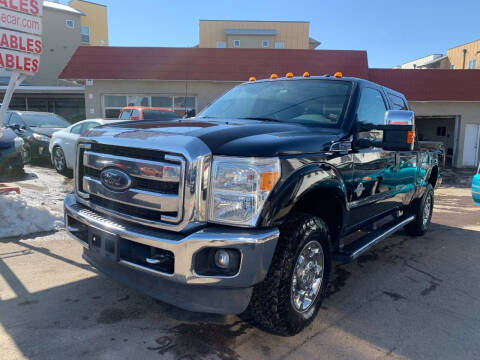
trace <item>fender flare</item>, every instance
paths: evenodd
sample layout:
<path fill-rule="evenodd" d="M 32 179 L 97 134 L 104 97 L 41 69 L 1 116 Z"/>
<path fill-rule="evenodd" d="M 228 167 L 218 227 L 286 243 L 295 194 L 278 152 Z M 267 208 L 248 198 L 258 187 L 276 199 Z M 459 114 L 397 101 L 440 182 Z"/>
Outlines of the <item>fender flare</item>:
<path fill-rule="evenodd" d="M 278 185 L 270 195 L 265 204 L 256 224 L 261 227 L 268 227 L 281 225 L 286 217 L 297 204 L 314 191 L 327 190 L 333 191 L 341 200 L 343 211 L 343 220 L 348 210 L 347 203 L 348 205 L 346 186 L 342 176 L 338 170 L 332 165 L 325 163 L 316 163 L 307 165 L 291 173 L 287 178 Z"/>

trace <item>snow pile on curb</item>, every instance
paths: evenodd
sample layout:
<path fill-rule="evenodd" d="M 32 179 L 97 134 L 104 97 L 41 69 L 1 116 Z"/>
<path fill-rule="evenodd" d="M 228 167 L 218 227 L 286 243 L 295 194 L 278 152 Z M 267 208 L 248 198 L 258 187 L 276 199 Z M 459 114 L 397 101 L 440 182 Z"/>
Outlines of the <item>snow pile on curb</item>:
<path fill-rule="evenodd" d="M 44 206 L 38 205 L 28 205 L 26 201 L 20 195 L 10 194 L 0 195 L 0 238 L 12 237 L 17 236 L 22 236 L 35 233 L 62 229 L 64 225 L 63 217 L 50 213 Z"/>

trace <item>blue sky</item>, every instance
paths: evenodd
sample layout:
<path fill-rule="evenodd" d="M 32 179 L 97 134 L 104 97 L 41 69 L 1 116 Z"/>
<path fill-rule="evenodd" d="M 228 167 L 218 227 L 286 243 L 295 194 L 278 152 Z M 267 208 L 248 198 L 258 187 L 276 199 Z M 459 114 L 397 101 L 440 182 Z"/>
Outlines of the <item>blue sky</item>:
<path fill-rule="evenodd" d="M 389 67 L 433 53 L 445 53 L 447 49 L 480 38 L 480 0 L 465 0 L 457 2 L 449 0 L 329 0 L 255 0 L 184 0 L 180 1 L 164 0 L 93 0 L 108 6 L 110 46 L 162 46 L 185 47 L 193 46 L 198 43 L 198 19 L 284 20 L 297 21 L 310 21 L 310 36 L 322 42 L 320 49 L 352 49 L 367 50 L 370 67 Z"/>

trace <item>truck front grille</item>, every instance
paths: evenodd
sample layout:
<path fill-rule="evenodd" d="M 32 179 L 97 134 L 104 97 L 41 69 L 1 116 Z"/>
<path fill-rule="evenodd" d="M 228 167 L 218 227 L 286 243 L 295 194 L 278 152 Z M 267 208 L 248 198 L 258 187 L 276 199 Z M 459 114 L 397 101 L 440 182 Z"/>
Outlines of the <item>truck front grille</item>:
<path fill-rule="evenodd" d="M 85 204 L 96 210 L 121 219 L 149 226 L 168 229 L 169 226 L 178 224 L 183 220 L 184 182 L 186 171 L 186 160 L 180 155 L 145 149 L 121 147 L 99 144 L 80 144 L 78 149 L 77 168 L 77 193 L 82 199 Z M 104 185 L 101 179 L 102 171 L 110 168 L 118 169 L 128 174 L 131 180 L 129 188 L 123 191 L 115 191 Z"/>

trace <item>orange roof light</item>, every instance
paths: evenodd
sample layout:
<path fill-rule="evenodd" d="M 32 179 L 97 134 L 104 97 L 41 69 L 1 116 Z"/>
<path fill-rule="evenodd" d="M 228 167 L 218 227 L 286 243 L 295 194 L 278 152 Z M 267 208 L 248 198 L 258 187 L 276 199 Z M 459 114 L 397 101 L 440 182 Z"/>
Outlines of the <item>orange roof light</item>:
<path fill-rule="evenodd" d="M 256 78 L 252 76 L 252 77 L 249 78 L 249 82 L 253 82 L 256 81 Z"/>
<path fill-rule="evenodd" d="M 310 73 L 308 72 L 304 72 L 303 77 L 306 78 L 310 77 Z"/>
<path fill-rule="evenodd" d="M 278 75 L 274 73 L 272 75 L 271 73 L 270 79 L 277 79 L 278 77 Z"/>
<path fill-rule="evenodd" d="M 286 78 L 292 78 L 294 76 L 292 72 L 288 72 L 286 75 Z"/>
<path fill-rule="evenodd" d="M 338 78 L 342 78 L 343 76 L 342 72 L 336 72 L 334 75 L 334 77 Z"/>

